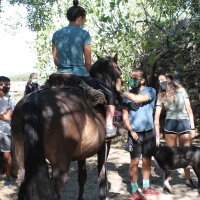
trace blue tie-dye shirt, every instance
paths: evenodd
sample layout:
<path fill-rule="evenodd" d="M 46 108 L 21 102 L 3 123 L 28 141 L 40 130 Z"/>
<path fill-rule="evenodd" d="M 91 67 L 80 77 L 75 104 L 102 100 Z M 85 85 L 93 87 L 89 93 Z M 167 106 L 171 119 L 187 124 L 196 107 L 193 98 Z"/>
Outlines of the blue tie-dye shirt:
<path fill-rule="evenodd" d="M 91 38 L 89 32 L 85 30 L 75 26 L 67 26 L 57 31 L 53 34 L 52 43 L 56 46 L 57 52 L 57 59 L 58 67 L 57 72 L 65 72 L 79 76 L 89 76 L 89 74 L 86 69 L 83 56 L 84 52 L 84 46 L 91 44 Z"/>
<path fill-rule="evenodd" d="M 149 101 L 148 102 L 140 103 L 135 103 L 132 101 L 125 98 L 123 98 L 123 106 L 128 108 L 129 112 L 129 119 L 132 129 L 136 132 L 142 132 L 147 131 L 153 129 L 154 125 L 153 120 L 153 111 L 155 103 L 156 97 L 156 92 L 154 88 L 148 87 L 144 87 L 144 89 L 138 92 L 133 90 L 128 91 L 135 94 L 145 94 L 149 97 Z"/>

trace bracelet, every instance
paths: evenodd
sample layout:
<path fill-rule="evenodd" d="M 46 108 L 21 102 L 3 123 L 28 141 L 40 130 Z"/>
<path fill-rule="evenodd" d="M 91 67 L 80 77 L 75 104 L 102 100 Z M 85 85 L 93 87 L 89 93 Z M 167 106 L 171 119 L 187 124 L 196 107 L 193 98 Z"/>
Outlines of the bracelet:
<path fill-rule="evenodd" d="M 191 130 L 196 130 L 196 128 L 191 128 Z"/>

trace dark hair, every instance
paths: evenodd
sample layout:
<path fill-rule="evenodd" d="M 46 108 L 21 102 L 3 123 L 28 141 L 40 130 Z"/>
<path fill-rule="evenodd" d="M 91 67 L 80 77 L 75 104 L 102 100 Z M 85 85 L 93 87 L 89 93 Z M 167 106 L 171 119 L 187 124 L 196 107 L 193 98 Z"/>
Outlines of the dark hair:
<path fill-rule="evenodd" d="M 87 13 L 86 11 L 83 7 L 79 6 L 78 5 L 79 1 L 78 0 L 74 0 L 73 2 L 73 6 L 68 9 L 66 15 L 67 19 L 71 22 L 71 21 L 75 21 L 78 17 L 81 17 L 79 16 L 85 17 Z"/>
<path fill-rule="evenodd" d="M 33 76 L 38 76 L 37 73 L 31 73 L 29 76 L 29 78 L 27 82 L 27 83 L 31 83 L 31 80 Z"/>
<path fill-rule="evenodd" d="M 4 76 L 0 76 L 0 82 L 10 82 L 10 79 L 9 78 Z"/>
<path fill-rule="evenodd" d="M 148 86 L 148 82 L 146 73 L 144 69 L 142 68 L 134 68 L 132 72 L 132 73 L 135 72 L 139 72 L 140 73 L 140 77 L 143 79 L 145 79 L 145 85 Z"/>
<path fill-rule="evenodd" d="M 143 70 L 145 69 L 139 68 L 135 68 L 135 70 L 134 68 L 132 72 L 139 72 L 140 73 L 140 77 L 146 80 L 144 81 L 147 81 L 147 76 L 145 71 Z"/>
<path fill-rule="evenodd" d="M 173 75 L 169 73 L 160 73 L 158 77 L 161 76 L 165 76 L 167 81 L 173 81 L 174 79 Z"/>
<path fill-rule="evenodd" d="M 37 73 L 31 73 L 29 77 L 30 78 L 34 77 L 32 76 L 37 76 Z"/>
<path fill-rule="evenodd" d="M 169 74 L 170 73 L 165 73 L 164 75 L 168 81 L 173 81 L 174 79 L 173 75 Z"/>

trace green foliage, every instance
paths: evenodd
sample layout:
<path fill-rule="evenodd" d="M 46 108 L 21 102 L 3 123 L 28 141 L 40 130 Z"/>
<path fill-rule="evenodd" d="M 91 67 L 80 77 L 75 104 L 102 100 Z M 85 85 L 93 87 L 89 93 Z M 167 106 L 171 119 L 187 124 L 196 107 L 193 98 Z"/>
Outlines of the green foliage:
<path fill-rule="evenodd" d="M 96 55 L 103 56 L 109 55 L 114 56 L 117 51 L 119 54 L 119 64 L 124 72 L 122 77 L 125 83 L 128 83 L 130 72 L 132 67 L 144 67 L 149 75 L 151 85 L 156 71 L 157 63 L 160 59 L 170 51 L 175 51 L 182 44 L 188 45 L 197 44 L 200 40 L 200 36 L 199 32 L 200 24 L 199 18 L 200 14 L 200 7 L 199 0 L 137 0 L 133 1 L 123 0 L 86 0 L 80 2 L 80 6 L 83 6 L 87 11 L 87 19 L 86 28 L 90 33 L 92 37 L 92 43 L 93 61 L 96 61 Z M 55 70 L 51 53 L 51 39 L 54 31 L 66 25 L 65 12 L 72 5 L 72 1 L 58 1 L 54 0 L 50 1 L 22 0 L 9 0 L 10 3 L 24 4 L 27 8 L 28 14 L 28 26 L 33 30 L 37 32 L 37 36 L 33 48 L 37 50 L 38 59 L 37 68 L 46 75 L 51 71 Z M 186 24 L 190 24 L 186 30 Z M 192 24 L 190 22 L 192 18 Z"/>
<path fill-rule="evenodd" d="M 20 74 L 12 76 L 9 77 L 12 83 L 13 82 L 22 81 L 26 81 L 26 83 L 29 79 L 30 73 L 22 73 L 24 74 Z M 40 85 L 44 84 L 47 78 L 47 76 L 41 77 L 38 73 L 38 82 Z"/>
<path fill-rule="evenodd" d="M 50 23 L 54 23 L 53 22 L 52 16 L 53 17 L 52 7 L 57 0 L 49 0 L 51 1 L 45 0 L 8 0 L 10 4 L 14 5 L 15 4 L 23 4 L 26 8 L 28 13 L 27 22 L 28 22 L 27 24 L 32 31 L 39 31 L 43 29 L 49 25 Z"/>
<path fill-rule="evenodd" d="M 22 81 L 28 81 L 28 79 L 30 75 L 30 73 L 23 73 L 25 74 L 20 74 L 12 76 L 9 77 L 11 81 L 11 82 Z"/>

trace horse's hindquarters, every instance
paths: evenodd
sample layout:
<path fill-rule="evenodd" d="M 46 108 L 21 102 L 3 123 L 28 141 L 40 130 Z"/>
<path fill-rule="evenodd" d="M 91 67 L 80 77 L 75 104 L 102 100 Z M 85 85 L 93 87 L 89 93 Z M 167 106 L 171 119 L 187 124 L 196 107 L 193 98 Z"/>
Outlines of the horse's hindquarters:
<path fill-rule="evenodd" d="M 84 128 L 83 126 L 82 139 L 77 148 L 73 156 L 73 160 L 85 159 L 94 155 L 98 152 L 105 140 L 105 120 L 102 115 L 103 114 L 96 114 L 95 112 L 95 116 L 86 115 L 86 122 Z"/>
<path fill-rule="evenodd" d="M 44 121 L 44 139 L 45 153 L 50 160 L 50 162 L 56 162 L 56 157 L 61 157 L 67 162 L 71 159 L 75 160 L 78 159 L 83 159 L 92 156 L 98 152 L 104 141 L 105 137 L 105 120 L 100 113 L 97 115 L 93 108 L 88 104 L 84 98 L 75 92 L 71 90 L 63 89 L 56 89 L 40 95 L 40 103 L 42 107 L 42 113 Z"/>

